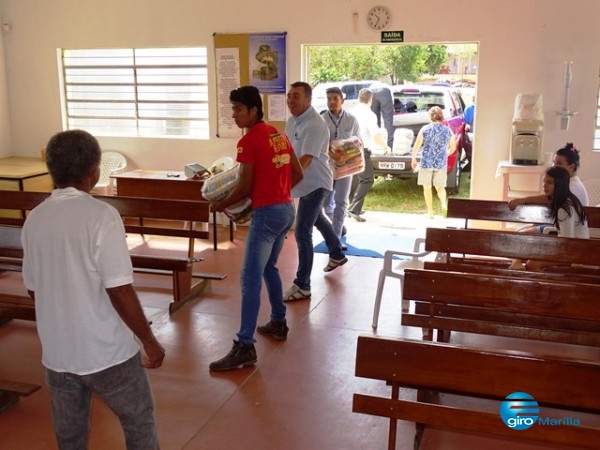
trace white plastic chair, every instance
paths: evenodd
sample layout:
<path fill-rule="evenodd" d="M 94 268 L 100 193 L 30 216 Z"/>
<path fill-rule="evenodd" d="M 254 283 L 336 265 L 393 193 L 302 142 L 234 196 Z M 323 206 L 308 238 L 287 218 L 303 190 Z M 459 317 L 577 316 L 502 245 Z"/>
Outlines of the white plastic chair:
<path fill-rule="evenodd" d="M 600 178 L 590 178 L 592 179 L 582 180 L 582 182 L 586 189 L 588 194 L 589 200 L 589 206 L 600 206 Z"/>
<path fill-rule="evenodd" d="M 402 296 L 404 276 L 404 270 L 408 268 L 422 269 L 424 265 L 422 258 L 432 253 L 424 250 L 425 238 L 416 238 L 414 245 L 413 252 L 407 252 L 391 250 L 387 250 L 384 255 L 384 264 L 382 270 L 380 271 L 375 301 L 372 328 L 377 329 L 382 296 L 386 277 L 392 277 L 400 280 L 400 298 L 402 302 L 402 311 L 407 312 L 409 308 L 409 300 L 404 300 Z M 397 261 L 393 259 L 395 255 L 400 256 L 407 256 L 412 259 Z"/>
<path fill-rule="evenodd" d="M 127 165 L 127 160 L 125 156 L 119 152 L 107 151 L 102 153 L 100 168 L 100 177 L 98 182 L 92 190 L 93 194 L 109 195 L 113 195 L 113 183 L 110 177 L 112 175 L 124 172 Z"/>

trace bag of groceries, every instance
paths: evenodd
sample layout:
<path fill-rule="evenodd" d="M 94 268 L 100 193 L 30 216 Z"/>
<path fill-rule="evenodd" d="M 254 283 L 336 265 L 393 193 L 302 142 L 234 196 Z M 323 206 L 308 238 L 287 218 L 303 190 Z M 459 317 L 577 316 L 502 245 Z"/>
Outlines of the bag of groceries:
<path fill-rule="evenodd" d="M 239 182 L 239 164 L 235 164 L 234 166 L 210 176 L 203 184 L 201 190 L 203 197 L 210 201 L 215 202 L 219 201 L 225 198 Z M 252 217 L 252 206 L 250 198 L 246 198 L 227 208 L 222 212 L 231 220 L 239 224 L 247 222 Z"/>
<path fill-rule="evenodd" d="M 358 137 L 354 136 L 349 138 L 336 140 L 332 141 L 330 147 L 332 152 L 342 157 L 338 160 L 331 158 L 333 174 L 333 179 L 336 180 L 344 178 L 364 171 L 365 167 L 365 162 L 362 143 Z"/>

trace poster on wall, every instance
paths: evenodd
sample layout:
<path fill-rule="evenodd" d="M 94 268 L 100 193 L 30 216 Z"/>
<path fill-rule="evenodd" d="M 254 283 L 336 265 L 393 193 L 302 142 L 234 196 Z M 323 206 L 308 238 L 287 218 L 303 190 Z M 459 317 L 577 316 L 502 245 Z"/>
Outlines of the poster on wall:
<path fill-rule="evenodd" d="M 249 34 L 249 65 L 250 83 L 258 88 L 262 93 L 281 94 L 286 92 L 286 33 L 266 33 L 262 34 Z"/>
<path fill-rule="evenodd" d="M 218 127 L 216 136 L 222 138 L 240 138 L 242 131 L 235 124 L 231 116 L 231 105 L 229 101 L 229 95 L 232 90 L 244 85 L 255 85 L 263 96 L 263 110 L 270 123 L 281 131 L 285 128 L 287 108 L 285 99 L 287 85 L 286 62 L 286 32 L 275 32 L 273 33 L 237 34 L 223 33 L 214 33 L 216 78 L 217 92 L 217 123 Z"/>
<path fill-rule="evenodd" d="M 217 79 L 218 130 L 217 137 L 240 137 L 241 131 L 237 126 L 231 115 L 231 104 L 229 100 L 230 92 L 240 86 L 240 57 L 238 48 L 218 48 L 215 53 L 216 57 Z"/>

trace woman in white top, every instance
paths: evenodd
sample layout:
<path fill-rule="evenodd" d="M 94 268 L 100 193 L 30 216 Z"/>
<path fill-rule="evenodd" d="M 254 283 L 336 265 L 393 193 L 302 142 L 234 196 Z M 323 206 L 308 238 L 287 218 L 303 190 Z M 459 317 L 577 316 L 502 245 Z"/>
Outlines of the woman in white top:
<path fill-rule="evenodd" d="M 576 173 L 580 165 L 580 160 L 579 153 L 573 143 L 567 143 L 565 146 L 556 151 L 553 157 L 553 167 L 560 167 L 566 169 L 569 174 L 569 189 L 577 198 L 582 206 L 589 206 L 589 200 L 587 191 L 580 178 Z M 529 204 L 551 205 L 547 195 L 542 194 L 527 197 L 511 199 L 509 202 L 509 209 L 514 210 L 518 205 Z M 519 228 L 519 232 L 542 232 L 547 227 L 553 225 L 527 225 Z"/>
<path fill-rule="evenodd" d="M 589 239 L 589 229 L 587 223 L 587 218 L 583 206 L 578 198 L 570 191 L 569 186 L 571 177 L 567 169 L 557 166 L 548 168 L 544 177 L 543 184 L 544 195 L 548 197 L 548 216 L 558 231 L 558 236 L 563 237 Z M 525 267 L 520 267 L 520 261 L 514 261 L 510 268 L 525 268 L 528 270 L 542 270 L 544 267 L 556 264 L 537 260 L 530 260 L 526 262 Z"/>
<path fill-rule="evenodd" d="M 589 198 L 586 189 L 578 175 L 576 173 L 580 165 L 580 161 L 579 152 L 572 143 L 567 143 L 564 147 L 556 151 L 553 157 L 553 166 L 565 168 L 569 173 L 570 177 L 569 189 L 579 200 L 583 206 L 589 206 Z"/>
<path fill-rule="evenodd" d="M 544 194 L 548 196 L 549 200 L 549 215 L 558 231 L 558 235 L 564 237 L 571 237 L 589 239 L 589 231 L 587 223 L 587 218 L 582 203 L 573 192 L 571 192 L 569 186 L 571 177 L 566 169 L 556 166 L 546 170 L 543 183 Z"/>

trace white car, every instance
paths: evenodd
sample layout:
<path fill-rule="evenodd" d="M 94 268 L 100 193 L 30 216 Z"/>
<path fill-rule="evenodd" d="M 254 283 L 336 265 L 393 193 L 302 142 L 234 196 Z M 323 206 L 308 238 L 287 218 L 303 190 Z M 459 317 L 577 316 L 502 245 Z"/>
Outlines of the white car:
<path fill-rule="evenodd" d="M 320 83 L 312 89 L 312 106 L 320 113 L 327 110 L 327 96 L 326 92 L 328 88 L 336 87 L 340 88 L 344 96 L 344 101 L 343 108 L 349 111 L 358 103 L 358 94 L 361 89 L 370 87 L 374 85 L 385 85 L 384 83 L 373 80 L 364 80 L 362 81 L 344 81 Z"/>

